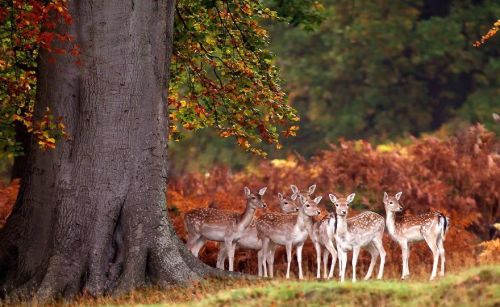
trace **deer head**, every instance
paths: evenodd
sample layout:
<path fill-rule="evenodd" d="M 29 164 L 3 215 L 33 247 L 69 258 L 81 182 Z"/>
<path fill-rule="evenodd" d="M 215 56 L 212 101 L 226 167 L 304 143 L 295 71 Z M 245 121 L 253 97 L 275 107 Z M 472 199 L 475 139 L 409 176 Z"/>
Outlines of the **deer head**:
<path fill-rule="evenodd" d="M 396 196 L 389 196 L 385 191 L 384 193 L 384 197 L 383 201 L 385 208 L 386 211 L 391 212 L 402 212 L 404 208 L 400 205 L 399 200 L 403 192 L 399 192 L 394 195 Z"/>
<path fill-rule="evenodd" d="M 349 206 L 349 205 L 353 200 L 355 196 L 355 193 L 351 193 L 347 198 L 338 198 L 333 194 L 329 194 L 329 197 L 331 201 L 335 206 L 335 213 L 339 216 L 346 216 L 348 212 Z"/>
<path fill-rule="evenodd" d="M 263 200 L 263 196 L 265 193 L 267 189 L 267 187 L 262 188 L 256 193 L 254 193 L 247 187 L 244 188 L 245 195 L 247 199 L 247 206 L 254 209 L 261 208 L 266 208 L 267 206 L 265 202 Z"/>
<path fill-rule="evenodd" d="M 292 198 L 295 197 L 299 196 L 297 195 L 302 195 L 310 198 L 314 192 L 316 188 L 316 184 L 314 184 L 310 186 L 307 191 L 300 191 L 297 186 L 293 185 L 290 185 L 290 187 L 292 191 Z"/>
<path fill-rule="evenodd" d="M 301 195 L 299 195 L 300 209 L 300 211 L 304 213 L 306 216 L 310 216 L 310 217 L 319 215 L 321 212 L 318 206 L 318 205 L 322 198 L 322 196 L 319 196 L 312 200 Z"/>
<path fill-rule="evenodd" d="M 295 197 L 292 195 L 291 199 L 289 199 L 282 194 L 280 193 L 278 193 L 278 197 L 280 205 L 282 212 L 287 213 L 299 212 L 299 207 L 297 206 L 295 202 L 296 196 Z"/>

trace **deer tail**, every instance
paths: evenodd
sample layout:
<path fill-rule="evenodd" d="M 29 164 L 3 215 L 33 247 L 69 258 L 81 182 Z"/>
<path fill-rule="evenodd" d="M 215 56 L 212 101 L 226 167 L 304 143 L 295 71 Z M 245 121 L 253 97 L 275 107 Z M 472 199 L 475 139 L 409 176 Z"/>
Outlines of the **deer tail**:
<path fill-rule="evenodd" d="M 443 241 L 445 241 L 445 237 L 447 232 L 449 228 L 450 223 L 449 222 L 449 218 L 444 215 L 441 213 L 439 213 L 438 216 L 439 225 L 441 229 L 441 236 Z"/>

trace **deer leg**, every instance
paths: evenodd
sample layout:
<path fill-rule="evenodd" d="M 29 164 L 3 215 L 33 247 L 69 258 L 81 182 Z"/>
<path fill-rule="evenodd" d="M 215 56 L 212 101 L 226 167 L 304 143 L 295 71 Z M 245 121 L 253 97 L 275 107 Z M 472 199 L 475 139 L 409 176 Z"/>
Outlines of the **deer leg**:
<path fill-rule="evenodd" d="M 227 252 L 225 246 L 226 245 L 222 242 L 220 242 L 219 245 L 219 250 L 217 258 L 217 263 L 216 267 L 223 270 L 225 269 L 225 263 Z"/>
<path fill-rule="evenodd" d="M 373 242 L 376 248 L 378 253 L 380 256 L 380 264 L 377 279 L 382 279 L 384 272 L 385 260 L 386 256 L 386 252 L 383 245 L 383 232 L 382 232 L 379 237 L 375 238 L 374 242 Z"/>
<path fill-rule="evenodd" d="M 263 270 L 262 266 L 263 262 L 263 253 L 262 249 L 257 252 L 258 262 L 258 276 L 261 277 L 262 277 L 263 271 L 261 270 Z"/>
<path fill-rule="evenodd" d="M 302 251 L 304 242 L 296 247 L 296 251 L 297 255 L 296 254 L 298 264 L 299 272 L 299 279 L 303 279 L 302 261 Z"/>
<path fill-rule="evenodd" d="M 408 264 L 409 252 L 408 243 L 405 241 L 401 243 L 402 255 L 402 260 L 403 264 L 402 275 L 401 279 L 406 279 L 409 275 L 409 269 Z"/>
<path fill-rule="evenodd" d="M 330 267 L 330 271 L 328 275 L 328 279 L 332 278 L 333 276 L 334 269 L 337 259 L 337 251 L 336 251 L 334 246 L 333 246 L 332 242 L 328 242 L 325 247 L 332 256 L 332 262 Z M 328 256 L 327 254 L 327 258 L 328 260 Z M 340 268 L 340 263 L 339 266 Z M 326 274 L 326 269 L 325 272 Z"/>
<path fill-rule="evenodd" d="M 341 282 L 344 282 L 345 276 L 346 267 L 347 261 L 347 252 L 343 250 L 342 251 L 342 258 L 341 256 L 342 262 L 341 260 L 342 265 Z"/>
<path fill-rule="evenodd" d="M 436 240 L 436 237 L 435 237 L 431 235 L 426 235 L 428 236 L 424 236 L 424 238 L 429 247 L 430 248 L 433 255 L 433 266 L 431 275 L 429 280 L 433 280 L 435 277 L 437 272 L 437 268 L 439 257 L 439 253 Z"/>
<path fill-rule="evenodd" d="M 438 241 L 438 248 L 440 256 L 441 262 L 441 266 L 440 275 L 441 277 L 445 275 L 445 251 L 442 238 L 439 238 Z"/>
<path fill-rule="evenodd" d="M 201 237 L 202 236 L 198 234 L 194 234 L 188 233 L 188 238 L 186 244 L 187 249 L 190 250 L 193 254 L 193 248 L 195 244 Z"/>
<path fill-rule="evenodd" d="M 317 267 L 317 271 L 316 278 L 319 279 L 320 279 L 321 275 L 321 247 L 319 243 L 320 242 L 314 242 L 314 245 L 316 253 Z M 298 247 L 297 248 L 298 250 Z M 325 273 L 326 275 L 326 272 Z"/>
<path fill-rule="evenodd" d="M 274 276 L 274 265 L 275 253 L 277 246 L 273 243 L 271 241 L 270 247 L 269 254 L 268 252 L 269 262 L 269 267 L 270 277 L 273 278 Z"/>
<path fill-rule="evenodd" d="M 229 260 L 229 271 L 234 271 L 234 262 L 235 246 L 236 244 L 229 240 L 228 239 L 225 243 Z"/>
<path fill-rule="evenodd" d="M 289 279 L 290 275 L 291 262 L 292 258 L 292 243 L 288 243 L 284 246 L 286 247 L 287 261 L 287 269 L 286 278 Z"/>
<path fill-rule="evenodd" d="M 204 245 L 206 241 L 207 240 L 202 237 L 199 237 L 196 242 L 195 241 L 192 247 L 191 246 L 191 251 L 195 257 L 198 257 L 199 253 L 199 252 Z"/>
<path fill-rule="evenodd" d="M 269 240 L 268 238 L 263 238 L 262 241 L 262 259 L 263 273 L 264 277 L 268 277 L 267 264 L 268 259 L 267 258 L 268 254 Z"/>
<path fill-rule="evenodd" d="M 355 282 L 356 282 L 356 270 L 357 260 L 359 255 L 360 249 L 360 247 L 355 247 L 353 248 L 352 265 L 352 281 Z"/>
<path fill-rule="evenodd" d="M 341 277 L 342 263 L 342 252 L 340 248 L 339 244 L 335 245 L 337 246 L 337 253 L 339 265 L 339 278 Z"/>
<path fill-rule="evenodd" d="M 199 239 L 201 235 L 195 232 L 189 232 L 188 230 L 187 237 L 186 246 L 190 251 L 195 242 Z"/>
<path fill-rule="evenodd" d="M 371 242 L 366 248 L 369 252 L 371 256 L 371 259 L 369 267 L 367 272 L 364 278 L 364 280 L 366 280 L 370 279 L 376 262 L 379 253 L 373 242 Z"/>
<path fill-rule="evenodd" d="M 326 279 L 328 278 L 327 272 L 327 268 L 328 258 L 329 252 L 327 248 L 326 247 L 323 251 L 323 260 L 322 258 L 323 264 L 323 272 L 324 270 L 323 278 Z"/>

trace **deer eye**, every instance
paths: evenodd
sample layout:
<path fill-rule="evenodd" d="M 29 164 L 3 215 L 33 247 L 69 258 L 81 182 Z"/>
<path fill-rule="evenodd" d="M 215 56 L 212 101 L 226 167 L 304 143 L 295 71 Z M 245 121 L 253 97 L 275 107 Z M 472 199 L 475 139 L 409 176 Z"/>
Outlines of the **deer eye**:
<path fill-rule="evenodd" d="M 392 205 L 395 203 L 392 201 L 390 201 L 389 204 Z"/>
<path fill-rule="evenodd" d="M 257 198 L 254 196 L 250 197 L 254 200 Z"/>
<path fill-rule="evenodd" d="M 285 205 L 288 205 L 288 202 L 284 202 Z"/>
<path fill-rule="evenodd" d="M 305 206 L 309 208 L 311 206 L 309 204 L 305 204 L 307 205 Z"/>

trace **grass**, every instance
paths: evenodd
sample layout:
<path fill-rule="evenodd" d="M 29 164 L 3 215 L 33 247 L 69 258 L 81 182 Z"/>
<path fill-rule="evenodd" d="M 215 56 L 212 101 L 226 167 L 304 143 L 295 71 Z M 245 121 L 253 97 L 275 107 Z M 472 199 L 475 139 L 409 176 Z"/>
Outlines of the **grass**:
<path fill-rule="evenodd" d="M 329 305 L 346 306 L 500 306 L 500 265 L 493 265 L 470 268 L 458 273 L 453 273 L 442 279 L 432 282 L 424 280 L 408 281 L 392 280 L 359 282 L 355 283 L 348 282 L 341 284 L 336 281 L 319 281 L 313 280 L 303 281 L 279 279 L 250 281 L 246 280 L 208 280 L 186 287 L 182 287 L 165 290 L 150 289 L 133 292 L 125 296 L 117 298 L 101 298 L 96 300 L 82 298 L 68 305 L 73 306 L 254 306 L 325 306 Z"/>
<path fill-rule="evenodd" d="M 500 306 L 500 266 L 478 267 L 458 274 L 451 275 L 439 281 L 433 282 L 422 281 L 414 282 L 403 282 L 394 280 L 384 281 L 373 281 L 353 283 L 349 282 L 342 284 L 330 281 L 272 281 L 268 285 L 256 287 L 247 287 L 223 291 L 197 302 L 187 302 L 180 305 L 189 306 L 283 306 L 323 306 L 327 305 L 350 306 L 434 306 L 438 305 L 449 306 Z"/>

